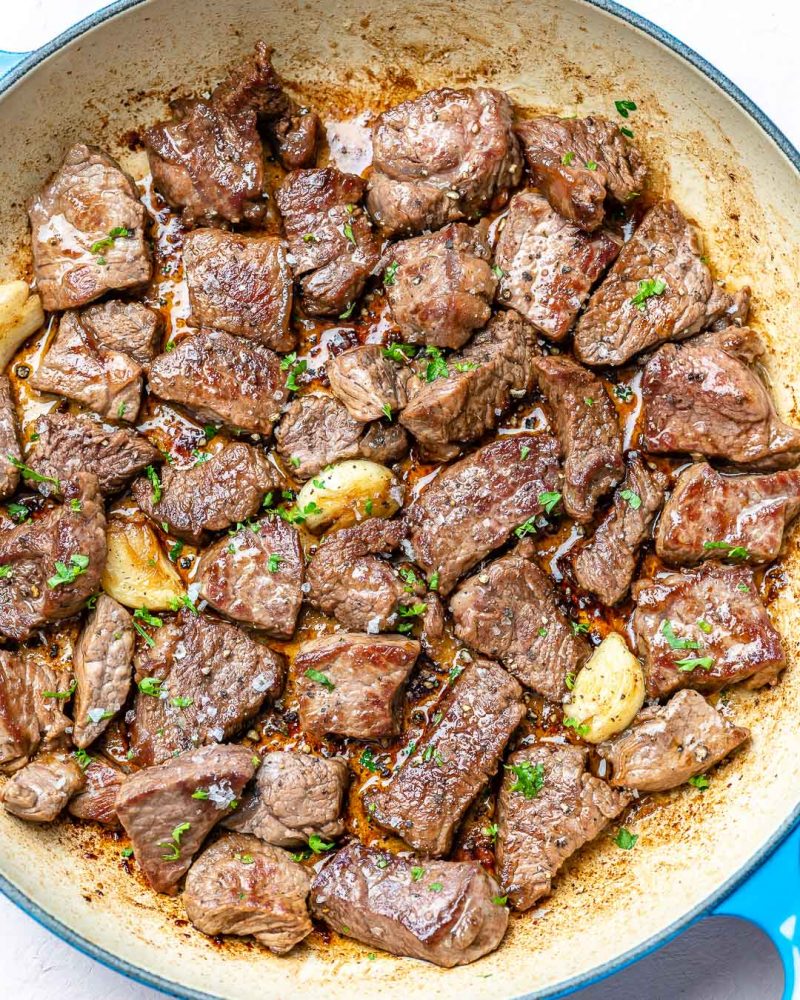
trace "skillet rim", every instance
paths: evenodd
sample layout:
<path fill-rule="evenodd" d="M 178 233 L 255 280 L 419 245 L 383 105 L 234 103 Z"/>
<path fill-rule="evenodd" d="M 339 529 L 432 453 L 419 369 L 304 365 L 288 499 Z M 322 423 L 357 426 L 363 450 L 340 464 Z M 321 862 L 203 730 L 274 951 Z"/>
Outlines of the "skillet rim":
<path fill-rule="evenodd" d="M 702 917 L 712 915 L 719 905 L 763 866 L 800 823 L 800 802 L 792 813 L 749 860 L 717 890 L 696 906 L 646 940 L 602 965 L 558 984 L 554 987 L 519 995 L 513 1000 L 552 1000 L 600 981 L 661 947 Z M 800 175 L 800 152 L 768 115 L 732 81 L 707 60 L 672 34 L 641 15 L 612 0 L 578 0 L 582 5 L 598 9 L 652 38 L 700 72 L 737 104 L 774 143 Z M 39 924 L 85 955 L 132 980 L 185 1000 L 220 1000 L 219 995 L 196 990 L 166 979 L 156 973 L 135 965 L 83 937 L 27 896 L 0 873 L 0 892 Z M 145 4 L 149 0 L 117 0 L 83 19 L 31 53 L 0 79 L 0 98 L 29 72 L 68 43 L 119 14 Z"/>

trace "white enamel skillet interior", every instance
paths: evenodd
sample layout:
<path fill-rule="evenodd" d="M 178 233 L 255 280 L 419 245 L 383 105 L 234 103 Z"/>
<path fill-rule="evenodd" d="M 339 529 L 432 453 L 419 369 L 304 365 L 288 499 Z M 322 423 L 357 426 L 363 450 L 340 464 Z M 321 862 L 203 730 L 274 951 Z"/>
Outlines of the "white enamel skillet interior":
<path fill-rule="evenodd" d="M 368 106 L 379 109 L 432 87 L 483 82 L 507 90 L 515 102 L 547 112 L 614 115 L 614 99 L 636 100 L 634 129 L 651 169 L 650 187 L 673 197 L 701 229 L 712 268 L 734 288 L 749 282 L 754 290 L 754 323 L 770 346 L 769 372 L 782 416 L 796 423 L 800 360 L 795 338 L 795 304 L 798 288 L 798 156 L 787 141 L 724 79 L 657 29 L 612 4 L 577 0 L 429 1 L 423 4 L 362 0 L 154 0 L 113 5 L 29 59 L 0 96 L 0 278 L 29 274 L 24 204 L 77 139 L 99 143 L 136 169 L 119 140 L 123 133 L 162 115 L 165 95 L 212 84 L 261 37 L 275 47 L 277 67 L 327 119 L 340 121 Z M 57 933 L 102 961 L 150 984 L 182 996 L 348 998 L 360 992 L 393 1000 L 416 994 L 436 998 L 549 996 L 611 970 L 669 936 L 722 896 L 778 842 L 797 816 L 800 797 L 800 673 L 798 659 L 800 564 L 794 530 L 782 566 L 784 583 L 770 609 L 785 638 L 791 666 L 775 690 L 731 695 L 731 712 L 754 732 L 750 747 L 716 772 L 704 796 L 685 786 L 636 818 L 633 828 L 640 838 L 634 852 L 619 851 L 604 836 L 565 867 L 553 896 L 531 914 L 514 919 L 502 948 L 474 965 L 449 971 L 380 953 L 371 961 L 366 948 L 347 942 L 305 944 L 283 959 L 240 941 L 221 948 L 185 924 L 181 903 L 157 897 L 124 869 L 118 850 L 87 827 L 33 828 L 0 813 L 0 873 L 6 893 Z"/>

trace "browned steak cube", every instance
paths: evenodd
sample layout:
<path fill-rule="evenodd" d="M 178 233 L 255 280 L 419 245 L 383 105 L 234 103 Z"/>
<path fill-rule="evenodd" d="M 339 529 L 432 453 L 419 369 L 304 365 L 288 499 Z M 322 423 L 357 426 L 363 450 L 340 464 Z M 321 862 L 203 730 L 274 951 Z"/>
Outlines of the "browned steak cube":
<path fill-rule="evenodd" d="M 69 692 L 69 678 L 67 674 L 54 672 L 45 650 L 22 648 L 16 652 L 0 651 L 0 772 L 11 773 L 24 766 L 40 746 L 45 750 L 64 747 L 65 735 L 71 724 L 61 707 Z"/>
<path fill-rule="evenodd" d="M 19 440 L 19 431 L 14 400 L 8 376 L 0 375 L 0 499 L 4 499 L 14 494 L 19 482 L 19 468 L 10 459 L 20 462 L 22 458 Z"/>
<path fill-rule="evenodd" d="M 384 787 L 372 786 L 364 797 L 375 821 L 396 832 L 414 848 L 427 855 L 441 856 L 449 852 L 457 826 L 471 803 L 498 768 L 504 748 L 525 713 L 522 691 L 518 683 L 497 664 L 486 660 L 477 660 L 468 664 L 446 693 L 436 714 L 437 720 L 430 723 L 405 761 L 397 766 L 391 780 Z"/>
<path fill-rule="evenodd" d="M 500 305 L 517 310 L 548 339 L 559 342 L 566 336 L 594 284 L 616 257 L 620 247 L 620 240 L 609 231 L 602 229 L 590 236 L 555 212 L 541 195 L 527 191 L 515 195 L 503 220 L 503 226 L 495 250 L 495 265 L 502 271 L 497 292 L 497 300 Z"/>
<path fill-rule="evenodd" d="M 110 299 L 90 306 L 80 311 L 81 324 L 95 340 L 105 348 L 128 355 L 143 366 L 159 353 L 164 324 L 160 313 L 136 301 L 124 301 L 120 299 Z"/>
<path fill-rule="evenodd" d="M 541 743 L 518 750 L 508 758 L 497 804 L 497 822 L 499 829 L 496 851 L 499 880 L 514 909 L 527 910 L 540 898 L 550 893 L 555 874 L 569 857 L 599 834 L 611 819 L 615 818 L 630 801 L 627 795 L 614 790 L 606 783 L 588 772 L 585 752 L 577 747 Z"/>
<path fill-rule="evenodd" d="M 311 891 L 312 913 L 339 933 L 352 937 L 368 946 L 428 961 L 446 968 L 467 964 L 494 950 L 500 944 L 508 925 L 508 912 L 500 900 L 498 884 L 477 862 L 450 862 L 402 857 L 377 851 L 354 842 L 337 853 L 314 878 Z"/>
<path fill-rule="evenodd" d="M 332 733 L 368 740 L 395 735 L 400 731 L 399 711 L 405 683 L 419 654 L 420 647 L 417 641 L 398 635 L 372 636 L 349 633 L 335 634 L 303 642 L 298 648 L 293 669 L 299 704 L 300 727 L 303 731 L 318 734 Z"/>
<path fill-rule="evenodd" d="M 150 643 L 140 646 L 134 661 L 137 690 L 129 732 L 134 762 L 144 766 L 160 763 L 174 754 L 198 745 L 223 742 L 238 733 L 247 721 L 255 715 L 266 700 L 275 698 L 282 692 L 285 676 L 285 659 L 234 625 L 213 619 L 184 608 L 176 616 L 163 619 L 163 624 L 150 632 Z"/>
<path fill-rule="evenodd" d="M 367 204 L 371 214 L 386 236 L 411 235 L 430 229 L 435 230 L 449 222 L 472 217 L 503 204 L 510 188 L 520 181 L 523 167 L 518 143 L 512 129 L 512 106 L 506 94 L 492 88 L 459 89 L 441 88 L 395 106 L 377 117 L 373 126 L 373 170 L 369 180 Z"/>
<path fill-rule="evenodd" d="M 475 330 L 482 328 L 489 320 L 497 279 L 490 266 L 491 252 L 488 241 L 488 223 L 484 221 L 474 228 L 461 223 L 452 224 L 435 233 L 400 242 L 393 246 L 384 284 L 394 320 L 405 341 L 442 347 L 457 348 L 463 346 Z"/>
<path fill-rule="evenodd" d="M 633 596 L 637 605 L 633 622 L 639 653 L 644 662 L 647 692 L 650 697 L 659 698 L 685 687 L 711 691 L 743 680 L 750 689 L 774 682 L 786 663 L 781 639 L 760 599 L 752 572 L 748 568 L 706 563 L 697 568 L 661 574 L 640 580 L 634 585 Z"/>
<path fill-rule="evenodd" d="M 585 639 L 574 634 L 570 621 L 557 604 L 554 588 L 548 577 L 536 564 L 533 553 L 524 542 L 508 555 L 496 560 L 462 583 L 450 601 L 457 636 L 478 651 L 500 661 L 521 683 L 554 702 L 560 702 L 567 692 L 565 679 L 568 674 L 575 674 L 590 652 Z"/>
<path fill-rule="evenodd" d="M 97 147 L 78 143 L 68 151 L 60 168 L 28 205 L 36 282 L 43 306 L 48 311 L 72 309 L 90 302 L 111 290 L 140 286 L 151 278 L 151 263 L 145 237 L 145 211 L 132 178 L 122 170 L 116 160 Z"/>
<path fill-rule="evenodd" d="M 119 822 L 116 812 L 116 797 L 124 776 L 123 771 L 104 757 L 93 757 L 84 772 L 85 780 L 85 787 L 69 801 L 68 808 L 69 813 L 79 819 L 88 820 L 109 827 L 119 827 Z"/>
<path fill-rule="evenodd" d="M 539 497 L 558 487 L 558 448 L 555 439 L 547 434 L 520 434 L 501 438 L 481 448 L 444 470 L 422 493 L 408 510 L 406 515 L 415 562 L 425 570 L 429 579 L 436 573 L 439 593 L 445 595 L 451 591 L 460 577 L 493 550 L 506 542 L 515 529 L 542 512 L 545 503 Z"/>
<path fill-rule="evenodd" d="M 753 366 L 764 355 L 764 346 L 757 334 L 748 328 L 730 327 L 726 330 L 705 334 L 683 345 L 665 345 L 647 362 L 642 380 L 644 416 L 643 442 L 646 450 L 655 453 L 687 452 L 697 453 L 764 470 L 791 467 L 800 462 L 800 430 L 786 424 L 778 417 L 768 389 Z"/>
<path fill-rule="evenodd" d="M 245 236 L 216 229 L 199 229 L 188 234 L 184 239 L 183 259 L 191 308 L 192 325 L 218 329 L 256 341 L 280 352 L 290 351 L 294 347 L 296 338 L 290 327 L 292 299 L 292 278 L 281 239 L 270 236 Z"/>
<path fill-rule="evenodd" d="M 264 753 L 252 790 L 245 793 L 239 806 L 225 821 L 224 825 L 239 832 L 252 834 L 269 843 L 282 847 L 304 846 L 313 834 L 326 840 L 340 836 L 345 830 L 343 815 L 349 779 L 347 762 L 341 757 L 324 758 L 289 750 Z"/>
<path fill-rule="evenodd" d="M 28 822 L 45 823 L 54 821 L 66 807 L 69 799 L 83 787 L 85 781 L 83 772 L 73 754 L 63 750 L 42 754 L 19 770 L 7 781 L 0 793 L 0 798 L 6 811 Z"/>
<path fill-rule="evenodd" d="M 618 787 L 633 788 L 643 792 L 664 791 L 684 783 L 694 776 L 708 770 L 749 738 L 749 730 L 736 726 L 726 719 L 696 690 L 681 690 L 665 706 L 646 707 L 625 731 L 598 746 L 598 752 L 612 767 L 610 783 Z"/>
<path fill-rule="evenodd" d="M 158 892 L 176 896 L 180 879 L 189 868 L 196 853 L 209 831 L 228 811 L 231 801 L 237 799 L 255 771 L 252 751 L 237 745 L 214 745 L 188 751 L 157 766 L 146 768 L 124 779 L 117 796 L 116 809 L 119 820 L 131 840 L 136 860 L 151 887 Z M 196 792 L 209 792 L 208 796 L 197 796 Z M 211 794 L 211 790 L 220 790 L 225 794 Z"/>
<path fill-rule="evenodd" d="M 343 403 L 351 417 L 357 421 L 365 422 L 396 414 L 403 409 L 407 401 L 406 385 L 411 375 L 411 370 L 406 366 L 398 364 L 386 356 L 386 349 L 377 344 L 365 344 L 347 350 L 327 362 L 326 369 L 332 392 Z"/>

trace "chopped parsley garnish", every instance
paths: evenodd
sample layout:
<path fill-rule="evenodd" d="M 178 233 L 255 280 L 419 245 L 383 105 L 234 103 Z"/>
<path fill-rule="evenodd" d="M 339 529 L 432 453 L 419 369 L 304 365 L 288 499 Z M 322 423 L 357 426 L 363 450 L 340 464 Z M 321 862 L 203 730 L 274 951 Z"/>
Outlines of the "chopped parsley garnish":
<path fill-rule="evenodd" d="M 453 366 L 457 372 L 464 373 L 477 370 L 480 366 L 474 362 L 467 361 L 465 362 L 456 362 Z"/>
<path fill-rule="evenodd" d="M 198 800 L 209 800 L 209 794 L 208 790 L 202 789 L 197 789 L 192 794 L 191 798 Z"/>
<path fill-rule="evenodd" d="M 532 799 L 538 795 L 544 784 L 544 768 L 542 763 L 532 764 L 528 761 L 523 761 L 518 764 L 504 765 L 504 769 L 514 774 L 516 778 L 515 783 L 509 789 L 510 793 L 518 792 L 528 799 Z"/>
<path fill-rule="evenodd" d="M 141 679 L 138 683 L 138 688 L 143 694 L 158 698 L 162 697 L 163 680 L 152 676 L 148 676 Z"/>
<path fill-rule="evenodd" d="M 345 237 L 353 246 L 357 246 L 357 244 L 353 231 L 352 225 L 349 221 L 343 224 L 343 233 Z"/>
<path fill-rule="evenodd" d="M 121 226 L 112 228 L 109 232 L 108 235 L 93 243 L 90 248 L 90 252 L 95 255 L 100 255 L 97 260 L 97 263 L 102 265 L 107 263 L 106 259 L 101 255 L 113 246 L 117 238 L 128 237 L 132 236 L 132 231 L 125 227 Z"/>
<path fill-rule="evenodd" d="M 360 765 L 371 772 L 379 772 L 380 768 L 375 759 L 374 753 L 371 748 L 367 747 L 362 752 L 359 759 Z"/>
<path fill-rule="evenodd" d="M 54 484 L 58 490 L 60 487 L 59 479 L 42 475 L 37 472 L 33 469 L 27 466 L 14 456 L 8 453 L 5 458 L 18 470 L 25 481 L 30 482 L 48 482 Z"/>
<path fill-rule="evenodd" d="M 666 282 L 660 278 L 655 279 L 644 279 L 639 281 L 637 293 L 629 300 L 643 312 L 646 308 L 646 303 L 649 298 L 662 295 L 666 289 Z"/>
<path fill-rule="evenodd" d="M 150 465 L 144 470 L 147 477 L 151 484 L 152 490 L 152 500 L 154 504 L 157 504 L 160 500 L 162 496 L 162 485 L 158 474 L 154 466 Z"/>
<path fill-rule="evenodd" d="M 204 438 L 207 442 L 213 439 L 217 435 L 219 428 L 212 424 L 208 424 L 203 427 Z"/>
<path fill-rule="evenodd" d="M 502 896 L 496 896 L 492 897 L 492 904 L 500 906 L 506 906 L 508 899 L 507 895 Z"/>
<path fill-rule="evenodd" d="M 439 586 L 439 582 L 440 576 L 438 569 L 431 576 L 428 581 L 428 589 L 431 591 L 437 591 Z"/>
<path fill-rule="evenodd" d="M 413 882 L 417 882 L 421 880 L 425 872 L 424 868 L 415 866 L 411 870 L 411 877 Z"/>
<path fill-rule="evenodd" d="M 597 162 L 593 160 L 588 160 L 590 161 L 586 161 L 585 166 L 588 170 L 593 171 L 597 171 Z"/>
<path fill-rule="evenodd" d="M 546 637 L 548 634 L 548 629 L 543 626 L 538 629 L 538 635 L 541 637 Z"/>
<path fill-rule="evenodd" d="M 450 670 L 448 674 L 448 683 L 452 685 L 457 680 L 459 676 L 463 673 L 464 667 L 456 663 Z"/>
<path fill-rule="evenodd" d="M 531 450 L 529 446 L 523 445 L 520 449 L 520 460 L 524 461 L 529 455 Z"/>
<path fill-rule="evenodd" d="M 367 516 L 371 516 L 373 511 L 373 502 L 372 498 L 367 498 L 364 504 L 364 509 Z"/>
<path fill-rule="evenodd" d="M 421 761 L 424 763 L 428 763 L 432 761 L 437 767 L 442 765 L 445 761 L 439 750 L 431 745 L 426 747 L 421 756 Z"/>
<path fill-rule="evenodd" d="M 311 856 L 311 852 L 307 847 L 298 852 L 290 854 L 291 860 L 297 863 L 307 860 Z"/>
<path fill-rule="evenodd" d="M 397 261 L 392 261 L 387 267 L 384 272 L 383 281 L 384 286 L 390 286 L 396 284 L 396 275 L 399 265 Z"/>
<path fill-rule="evenodd" d="M 12 578 L 13 574 L 13 567 L 9 564 L 0 565 L 0 579 L 8 579 Z"/>
<path fill-rule="evenodd" d="M 42 692 L 42 697 L 59 700 L 66 700 L 70 698 L 77 688 L 77 680 L 73 679 L 66 691 L 46 691 Z"/>
<path fill-rule="evenodd" d="M 178 558 L 179 558 L 184 546 L 184 542 L 181 540 L 176 540 L 170 548 L 168 552 L 168 557 L 172 562 L 176 562 Z"/>
<path fill-rule="evenodd" d="M 123 419 L 128 406 L 125 402 L 121 402 L 117 410 L 117 415 L 119 419 Z"/>
<path fill-rule="evenodd" d="M 432 882 L 429 886 L 429 891 L 440 892 L 443 888 L 443 883 L 436 881 L 438 882 Z"/>
<path fill-rule="evenodd" d="M 743 593 L 749 593 L 749 587 L 742 582 L 737 584 L 737 590 Z"/>
<path fill-rule="evenodd" d="M 563 496 L 560 492 L 550 491 L 539 493 L 538 500 L 547 514 L 551 514 Z"/>
<path fill-rule="evenodd" d="M 434 346 L 428 345 L 425 352 L 431 360 L 427 363 L 425 371 L 425 378 L 428 383 L 433 382 L 439 378 L 445 378 L 449 376 L 449 371 L 441 350 Z"/>
<path fill-rule="evenodd" d="M 134 853 L 134 849 L 131 847 L 127 847 L 121 850 L 121 857 L 125 859 L 131 858 Z"/>
<path fill-rule="evenodd" d="M 565 684 L 568 690 L 573 690 L 575 685 L 576 677 L 575 673 L 569 672 L 565 676 Z"/>
<path fill-rule="evenodd" d="M 7 505 L 7 510 L 10 517 L 18 523 L 22 523 L 30 517 L 30 509 L 22 503 L 12 502 Z"/>
<path fill-rule="evenodd" d="M 505 275 L 504 270 L 500 266 L 496 265 L 492 265 L 491 269 L 493 273 L 498 279 L 502 279 Z"/>
<path fill-rule="evenodd" d="M 586 724 L 579 723 L 578 720 L 572 717 L 568 717 L 563 719 L 563 726 L 566 728 L 571 728 L 579 737 L 585 737 L 589 731 L 589 726 Z"/>
<path fill-rule="evenodd" d="M 170 700 L 170 704 L 174 707 L 182 709 L 190 706 L 194 703 L 192 697 L 180 696 L 176 696 Z"/>
<path fill-rule="evenodd" d="M 561 160 L 562 164 L 567 166 L 571 165 L 575 157 L 574 151 L 568 151 L 563 155 Z"/>
<path fill-rule="evenodd" d="M 188 595 L 187 593 L 179 597 L 173 597 L 169 599 L 169 606 L 171 610 L 177 611 L 182 607 L 186 607 L 193 615 L 199 615 L 199 610 Z"/>
<path fill-rule="evenodd" d="M 408 567 L 400 567 L 398 570 L 398 574 L 405 584 L 404 590 L 409 593 L 413 593 L 415 587 L 420 582 L 413 570 Z"/>
<path fill-rule="evenodd" d="M 290 391 L 297 391 L 300 387 L 297 381 L 298 376 L 302 375 L 307 369 L 308 363 L 306 359 L 297 360 L 296 352 L 292 352 L 284 357 L 280 364 L 281 371 L 288 371 L 285 386 Z"/>
<path fill-rule="evenodd" d="M 80 512 L 82 509 L 82 503 L 80 499 L 71 499 L 69 502 L 69 508 L 74 512 Z"/>
<path fill-rule="evenodd" d="M 492 823 L 482 829 L 481 833 L 493 842 L 496 841 L 499 831 L 498 824 Z"/>
<path fill-rule="evenodd" d="M 174 828 L 171 834 L 171 841 L 163 841 L 158 843 L 158 847 L 164 847 L 168 849 L 170 853 L 162 855 L 162 859 L 166 861 L 175 861 L 179 859 L 181 855 L 180 845 L 183 834 L 190 829 L 191 824 L 187 822 L 180 824 Z"/>
<path fill-rule="evenodd" d="M 703 619 L 699 619 L 697 623 L 699 629 L 706 634 L 710 634 L 713 628 L 711 624 L 707 621 Z"/>
<path fill-rule="evenodd" d="M 623 118 L 627 119 L 629 116 L 629 112 L 637 109 L 637 105 L 633 101 L 627 100 L 616 100 L 614 103 L 617 111 Z"/>
<path fill-rule="evenodd" d="M 385 403 L 381 408 L 382 412 L 387 419 L 391 421 L 392 417 L 392 409 L 389 403 Z"/>
<path fill-rule="evenodd" d="M 750 554 L 747 548 L 742 546 L 735 546 L 723 541 L 711 541 L 703 543 L 703 548 L 708 551 L 712 551 L 716 550 L 724 552 L 728 559 L 740 559 L 745 560 L 749 558 Z"/>
<path fill-rule="evenodd" d="M 423 603 L 417 603 L 412 605 L 403 606 L 398 609 L 398 613 L 400 617 L 416 617 L 424 614 L 428 607 Z"/>
<path fill-rule="evenodd" d="M 236 854 L 233 857 L 237 860 L 246 865 L 250 865 L 254 864 L 254 859 L 252 855 L 253 854 L 246 853 Z"/>
<path fill-rule="evenodd" d="M 535 517 L 533 516 L 513 530 L 515 534 L 519 539 L 522 539 L 528 535 L 536 533 Z"/>
<path fill-rule="evenodd" d="M 338 317 L 340 319 L 347 319 L 351 317 L 354 311 L 356 305 L 356 301 L 354 300 L 349 302 L 346 308 Z"/>
<path fill-rule="evenodd" d="M 302 240 L 307 243 L 313 243 L 317 242 L 317 238 L 314 234 L 309 232 L 302 236 Z"/>
<path fill-rule="evenodd" d="M 625 500 L 633 510 L 637 510 L 641 507 L 642 503 L 641 497 L 636 493 L 629 489 L 623 489 L 620 494 L 621 499 Z"/>
<path fill-rule="evenodd" d="M 688 639 L 684 639 L 677 637 L 670 621 L 666 619 L 662 622 L 661 631 L 672 650 L 695 650 L 700 649 L 701 645 L 699 641 Z"/>
<path fill-rule="evenodd" d="M 635 845 L 639 839 L 638 835 L 632 833 L 622 826 L 614 839 L 614 843 L 620 848 L 624 850 L 631 850 Z"/>
<path fill-rule="evenodd" d="M 689 672 L 696 668 L 700 668 L 708 670 L 712 667 L 714 660 L 712 656 L 694 658 L 687 658 L 676 661 L 675 665 L 683 672 Z"/>
<path fill-rule="evenodd" d="M 310 668 L 305 671 L 305 676 L 315 682 L 320 684 L 328 690 L 332 692 L 335 688 L 335 685 L 325 673 Z"/>
<path fill-rule="evenodd" d="M 624 135 L 631 140 L 635 134 L 633 132 L 629 127 L 621 126 L 619 130 Z"/>
<path fill-rule="evenodd" d="M 77 577 L 85 572 L 89 565 L 89 557 L 82 554 L 73 554 L 69 560 L 69 564 L 59 561 L 55 562 L 55 572 L 54 576 L 50 577 L 47 582 L 50 588 L 55 589 L 56 587 L 74 582 Z"/>
<path fill-rule="evenodd" d="M 591 397 L 584 397 L 584 402 L 587 406 L 591 407 L 594 403 L 594 399 Z"/>
<path fill-rule="evenodd" d="M 284 557 L 276 553 L 272 553 L 268 558 L 268 571 L 271 573 L 275 573 L 279 569 L 280 565 L 284 560 Z"/>
<path fill-rule="evenodd" d="M 394 343 L 383 348 L 382 355 L 396 362 L 401 363 L 409 360 L 417 354 L 418 349 L 415 345 L 411 345 L 399 343 Z"/>
<path fill-rule="evenodd" d="M 327 842 L 321 837 L 313 833 L 309 838 L 309 847 L 316 853 L 321 853 L 329 851 L 335 846 L 333 842 Z"/>
<path fill-rule="evenodd" d="M 694 787 L 702 791 L 706 790 L 710 784 L 708 777 L 703 774 L 699 774 L 688 779 L 688 783 Z"/>
<path fill-rule="evenodd" d="M 634 394 L 633 390 L 630 386 L 623 384 L 616 384 L 613 390 L 618 399 L 623 402 L 629 402 Z"/>
<path fill-rule="evenodd" d="M 85 771 L 92 762 L 94 758 L 89 755 L 85 749 L 76 749 L 72 754 L 82 771 Z"/>
<path fill-rule="evenodd" d="M 382 869 L 387 868 L 390 862 L 387 857 L 382 857 L 377 859 L 375 863 L 377 868 Z"/>
<path fill-rule="evenodd" d="M 587 634 L 589 631 L 589 626 L 587 623 L 581 622 L 570 621 L 570 625 L 573 635 L 578 636 L 578 635 Z"/>

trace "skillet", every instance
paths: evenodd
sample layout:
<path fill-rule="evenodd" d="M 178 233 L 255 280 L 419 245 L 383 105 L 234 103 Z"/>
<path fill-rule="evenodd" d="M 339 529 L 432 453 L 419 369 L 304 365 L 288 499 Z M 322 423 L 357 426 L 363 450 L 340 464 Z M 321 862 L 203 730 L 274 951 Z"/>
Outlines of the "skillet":
<path fill-rule="evenodd" d="M 345 119 L 367 104 L 380 109 L 430 87 L 485 82 L 507 91 L 517 103 L 563 114 L 607 113 L 616 98 L 636 99 L 637 140 L 650 166 L 653 192 L 673 195 L 702 231 L 718 276 L 754 287 L 754 324 L 770 346 L 768 372 L 781 416 L 796 424 L 800 365 L 793 326 L 800 224 L 796 212 L 800 156 L 774 126 L 724 78 L 683 46 L 615 4 L 572 0 L 511 1 L 494 6 L 469 0 L 382 4 L 364 0 L 284 0 L 280 5 L 258 0 L 126 0 L 85 21 L 19 66 L 0 84 L 0 183 L 0 278 L 27 274 L 24 204 L 78 137 L 101 144 L 128 165 L 120 135 L 159 116 L 172 89 L 215 81 L 261 37 L 276 48 L 276 64 L 327 119 Z M 93 956 L 151 985 L 185 997 L 326 996 L 334 1000 L 362 989 L 391 999 L 418 991 L 436 999 L 453 996 L 552 997 L 607 973 L 651 949 L 709 910 L 746 913 L 770 930 L 786 962 L 786 997 L 793 995 L 792 966 L 799 961 L 793 909 L 797 907 L 800 798 L 800 677 L 798 666 L 800 563 L 797 526 L 771 579 L 771 613 L 786 642 L 790 665 L 776 689 L 732 694 L 731 705 L 737 721 L 752 728 L 753 740 L 702 796 L 686 787 L 668 795 L 666 805 L 636 816 L 637 850 L 609 852 L 606 845 L 591 846 L 564 869 L 553 897 L 533 913 L 514 920 L 502 948 L 474 965 L 448 970 L 382 954 L 369 961 L 366 949 L 347 942 L 328 945 L 317 939 L 283 959 L 239 941 L 219 947 L 186 925 L 181 905 L 155 896 L 127 871 L 113 842 L 67 822 L 36 830 L 0 814 L 0 873 L 3 891 L 48 927 Z"/>

